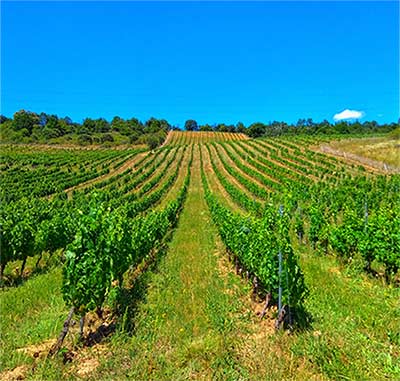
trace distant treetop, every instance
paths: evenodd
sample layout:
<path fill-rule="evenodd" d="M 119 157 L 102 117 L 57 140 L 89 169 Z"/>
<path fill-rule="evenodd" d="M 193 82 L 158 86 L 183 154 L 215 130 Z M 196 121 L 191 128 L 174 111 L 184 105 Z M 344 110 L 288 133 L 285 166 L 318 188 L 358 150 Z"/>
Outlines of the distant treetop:
<path fill-rule="evenodd" d="M 164 141 L 168 131 L 178 129 L 166 120 L 152 117 L 143 123 L 136 118 L 124 119 L 116 115 L 110 122 L 103 118 L 94 119 L 90 118 L 85 118 L 82 123 L 73 122 L 69 116 L 61 117 L 42 112 L 38 114 L 32 111 L 20 110 L 15 113 L 11 119 L 0 114 L 1 141 L 6 142 L 40 143 L 53 142 L 66 142 L 82 144 L 147 144 L 153 148 L 159 145 Z M 188 131 L 209 131 L 239 133 L 243 133 L 253 138 L 265 136 L 277 136 L 291 134 L 360 134 L 364 133 L 389 132 L 399 127 L 399 122 L 379 125 L 376 121 L 352 122 L 343 121 L 332 123 L 326 120 L 315 122 L 310 118 L 298 120 L 296 124 L 289 124 L 285 122 L 275 121 L 266 123 L 260 122 L 251 123 L 247 128 L 241 121 L 235 125 L 222 123 L 212 125 L 208 124 L 200 125 L 193 119 L 187 119 L 183 128 Z"/>

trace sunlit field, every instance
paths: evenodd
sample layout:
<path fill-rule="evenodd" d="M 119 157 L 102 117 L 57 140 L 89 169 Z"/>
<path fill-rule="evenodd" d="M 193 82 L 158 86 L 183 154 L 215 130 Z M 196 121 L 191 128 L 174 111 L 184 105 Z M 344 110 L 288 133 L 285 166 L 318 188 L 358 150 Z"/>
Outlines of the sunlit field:
<path fill-rule="evenodd" d="M 3 209 L 1 317 L 1 379 L 75 380 L 137 379 L 298 380 L 360 379 L 367 380 L 396 379 L 400 377 L 398 238 L 399 218 L 399 177 L 343 158 L 321 153 L 315 147 L 338 144 L 325 137 L 297 137 L 241 140 L 240 135 L 172 132 L 165 145 L 157 149 L 89 150 L 68 151 L 58 148 L 3 146 Z M 58 347 L 56 343 L 64 324 L 70 327 L 65 338 Z M 347 147 L 355 145 L 352 140 L 340 142 Z"/>
<path fill-rule="evenodd" d="M 377 162 L 376 165 L 379 166 L 384 169 L 384 164 L 400 171 L 400 138 L 392 137 L 376 137 L 372 138 L 345 139 L 333 142 L 329 145 L 343 153 L 347 153 L 359 156 L 360 162 L 363 158 L 370 159 Z"/>

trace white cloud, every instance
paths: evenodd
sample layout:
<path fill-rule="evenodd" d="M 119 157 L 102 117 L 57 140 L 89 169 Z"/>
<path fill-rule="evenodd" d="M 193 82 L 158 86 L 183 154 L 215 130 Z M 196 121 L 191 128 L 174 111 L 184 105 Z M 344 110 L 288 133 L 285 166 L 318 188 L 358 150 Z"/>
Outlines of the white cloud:
<path fill-rule="evenodd" d="M 358 119 L 364 116 L 364 112 L 362 111 L 352 110 L 346 109 L 341 112 L 334 115 L 333 118 L 336 121 L 344 120 L 349 119 Z"/>

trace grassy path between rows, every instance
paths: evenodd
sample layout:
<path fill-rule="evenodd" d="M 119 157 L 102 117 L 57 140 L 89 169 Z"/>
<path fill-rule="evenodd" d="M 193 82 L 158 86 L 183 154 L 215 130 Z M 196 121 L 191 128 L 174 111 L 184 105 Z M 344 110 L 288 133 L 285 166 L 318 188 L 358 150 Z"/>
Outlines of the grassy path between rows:
<path fill-rule="evenodd" d="M 135 334 L 124 341 L 122 336 L 115 336 L 114 341 L 116 356 L 110 356 L 107 362 L 99 370 L 99 375 L 94 377 L 104 377 L 117 379 L 122 376 L 140 380 L 167 380 L 212 379 L 230 380 L 246 379 L 247 372 L 238 362 L 236 349 L 239 344 L 237 321 L 239 317 L 241 304 L 236 293 L 245 292 L 236 284 L 241 281 L 235 276 L 222 276 L 219 263 L 218 251 L 222 251 L 222 246 L 208 211 L 202 190 L 198 160 L 193 167 L 191 182 L 186 203 L 167 253 L 159 263 L 157 271 L 149 274 L 149 287 L 135 319 L 136 323 Z M 198 147 L 194 153 L 198 157 Z"/>
<path fill-rule="evenodd" d="M 165 251 L 159 253 L 157 263 L 140 277 L 135 287 L 128 291 L 127 309 L 118 322 L 116 332 L 93 347 L 77 348 L 72 362 L 63 363 L 61 354 L 55 358 L 33 358 L 32 353 L 18 350 L 34 345 L 36 350 L 41 346 L 48 347 L 48 341 L 56 338 L 68 311 L 61 297 L 61 271 L 57 268 L 29 279 L 18 287 L 6 289 L 0 293 L 1 320 L 0 325 L 0 371 L 22 366 L 23 377 L 4 378 L 5 373 L 0 373 L 0 379 L 57 380 L 211 380 L 400 380 L 400 288 L 386 286 L 362 274 L 345 271 L 334 257 L 315 254 L 305 245 L 296 245 L 295 249 L 302 257 L 301 263 L 310 293 L 305 305 L 312 318 L 311 328 L 300 333 L 274 332 L 272 318 L 261 321 L 255 313 L 261 306 L 250 301 L 251 290 L 247 282 L 234 274 L 233 267 L 226 259 L 225 251 L 206 205 L 200 177 L 199 146 L 195 146 L 191 180 L 187 198 L 179 222 Z"/>

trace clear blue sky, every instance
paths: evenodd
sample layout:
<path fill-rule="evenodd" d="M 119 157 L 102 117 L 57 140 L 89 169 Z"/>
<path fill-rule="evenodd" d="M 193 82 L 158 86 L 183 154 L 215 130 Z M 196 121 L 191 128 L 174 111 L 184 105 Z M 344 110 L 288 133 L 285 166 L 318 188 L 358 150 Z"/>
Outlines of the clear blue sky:
<path fill-rule="evenodd" d="M 333 122 L 333 115 L 345 109 L 362 111 L 366 115 L 360 120 L 396 121 L 399 117 L 399 3 L 394 2 L 208 2 L 204 3 L 194 2 L 113 2 L 2 2 L 1 49 L 1 113 L 10 116 L 19 109 L 69 116 L 80 123 L 84 117 L 104 117 L 109 120 L 116 115 L 126 118 L 135 116 L 144 121 L 152 116 L 162 118 L 182 127 L 186 119 L 193 118 L 200 123 L 228 123 L 282 120 L 291 122 L 310 117 L 317 121 L 325 119 Z"/>

